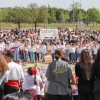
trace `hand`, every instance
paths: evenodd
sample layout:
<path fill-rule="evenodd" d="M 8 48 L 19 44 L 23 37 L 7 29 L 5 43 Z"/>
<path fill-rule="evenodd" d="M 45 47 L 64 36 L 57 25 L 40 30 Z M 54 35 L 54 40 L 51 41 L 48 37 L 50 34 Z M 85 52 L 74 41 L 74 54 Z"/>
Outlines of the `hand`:
<path fill-rule="evenodd" d="M 72 88 L 72 93 L 75 93 L 76 91 L 77 90 Z"/>

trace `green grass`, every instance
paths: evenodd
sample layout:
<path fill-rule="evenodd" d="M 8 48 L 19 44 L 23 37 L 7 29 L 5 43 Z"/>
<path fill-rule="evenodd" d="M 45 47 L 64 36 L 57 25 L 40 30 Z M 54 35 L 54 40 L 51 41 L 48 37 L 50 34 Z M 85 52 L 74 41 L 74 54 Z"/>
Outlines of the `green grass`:
<path fill-rule="evenodd" d="M 52 27 L 59 28 L 72 28 L 72 26 L 73 28 L 73 24 L 68 23 L 64 24 L 60 23 L 50 23 L 52 24 L 44 23 L 40 23 L 36 26 L 41 27 L 47 27 L 54 28 Z M 0 23 L 0 29 L 4 30 L 8 30 L 12 29 L 17 28 L 17 25 L 13 23 Z M 24 23 L 22 24 L 21 25 L 21 29 L 29 29 L 34 27 L 34 24 Z M 89 24 L 88 30 L 89 29 L 96 30 L 100 30 L 100 24 L 96 25 L 98 26 L 94 25 L 93 27 L 93 24 Z M 74 25 L 74 26 L 78 25 L 76 24 Z"/>
<path fill-rule="evenodd" d="M 30 63 L 28 65 L 23 67 L 23 69 L 29 68 L 30 67 L 34 67 L 34 64 Z M 49 64 L 45 64 L 41 63 L 37 65 L 43 67 L 49 66 L 47 65 Z M 70 66 L 72 69 L 76 66 L 75 65 L 70 64 Z"/>

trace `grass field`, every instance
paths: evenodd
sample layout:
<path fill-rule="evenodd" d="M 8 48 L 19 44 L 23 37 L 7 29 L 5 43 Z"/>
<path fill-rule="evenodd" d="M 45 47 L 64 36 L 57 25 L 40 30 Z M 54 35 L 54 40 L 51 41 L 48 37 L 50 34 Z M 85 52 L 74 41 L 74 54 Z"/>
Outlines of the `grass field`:
<path fill-rule="evenodd" d="M 72 28 L 72 26 L 73 28 L 73 24 L 69 24 L 68 22 L 67 24 L 57 23 L 48 24 L 46 23 L 40 23 L 36 26 L 41 27 L 47 27 L 54 28 L 52 27 L 61 28 Z M 13 23 L 0 23 L 0 29 L 4 30 L 8 30 L 12 29 L 17 28 L 17 25 Z M 21 23 L 21 29 L 29 29 L 34 27 L 34 24 L 23 23 L 22 25 Z M 93 24 L 89 24 L 88 30 L 89 29 L 96 30 L 100 30 L 100 24 L 96 25 L 93 26 Z M 77 24 L 74 25 L 75 27 Z"/>
<path fill-rule="evenodd" d="M 34 67 L 34 64 L 30 63 L 28 65 L 23 67 L 23 69 L 25 69 L 30 67 Z M 48 64 L 44 64 L 40 63 L 38 65 L 42 67 L 48 66 Z M 76 66 L 71 64 L 70 63 L 70 67 L 73 68 Z"/>

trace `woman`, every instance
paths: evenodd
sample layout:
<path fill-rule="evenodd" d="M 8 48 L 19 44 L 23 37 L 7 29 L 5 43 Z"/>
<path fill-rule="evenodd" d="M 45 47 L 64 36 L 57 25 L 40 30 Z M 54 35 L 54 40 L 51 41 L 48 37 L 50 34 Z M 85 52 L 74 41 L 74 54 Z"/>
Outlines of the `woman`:
<path fill-rule="evenodd" d="M 0 100 L 1 100 L 4 94 L 4 81 L 6 80 L 7 82 L 7 78 L 9 74 L 9 68 L 7 63 L 4 58 L 2 54 L 0 52 Z"/>
<path fill-rule="evenodd" d="M 94 88 L 94 92 L 95 100 L 100 100 L 100 49 L 98 49 L 97 56 L 93 65 L 93 78 L 97 78 L 95 80 Z"/>
<path fill-rule="evenodd" d="M 22 88 L 23 90 L 28 92 L 32 94 L 33 98 L 32 100 L 36 100 L 36 87 L 34 81 L 34 76 L 32 70 L 32 68 L 28 68 L 27 73 L 28 74 L 25 74 L 24 78 L 25 76 L 25 80 L 22 86 Z"/>
<path fill-rule="evenodd" d="M 60 50 L 56 50 L 55 53 L 55 58 L 56 60 L 50 63 L 47 69 L 46 76 L 49 81 L 47 92 L 48 96 L 48 100 L 71 100 L 71 97 L 69 95 L 70 91 L 69 84 L 69 79 L 72 79 L 72 82 L 75 83 L 71 70 L 67 62 L 61 60 L 61 59 L 63 55 L 62 51 Z"/>
<path fill-rule="evenodd" d="M 78 63 L 76 63 L 75 70 L 76 75 L 78 78 L 78 88 L 79 96 L 80 100 L 94 100 L 93 91 L 93 87 L 92 72 L 92 58 L 91 54 L 89 50 L 83 49 L 85 50 L 82 50 L 80 57 L 80 59 Z"/>

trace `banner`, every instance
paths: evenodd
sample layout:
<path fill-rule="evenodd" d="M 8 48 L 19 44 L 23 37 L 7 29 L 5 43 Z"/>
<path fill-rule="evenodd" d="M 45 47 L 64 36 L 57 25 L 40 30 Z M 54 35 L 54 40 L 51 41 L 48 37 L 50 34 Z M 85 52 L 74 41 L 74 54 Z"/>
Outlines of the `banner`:
<path fill-rule="evenodd" d="M 56 39 L 54 38 L 59 39 L 58 34 L 58 29 L 41 29 L 40 32 L 40 39 Z"/>

